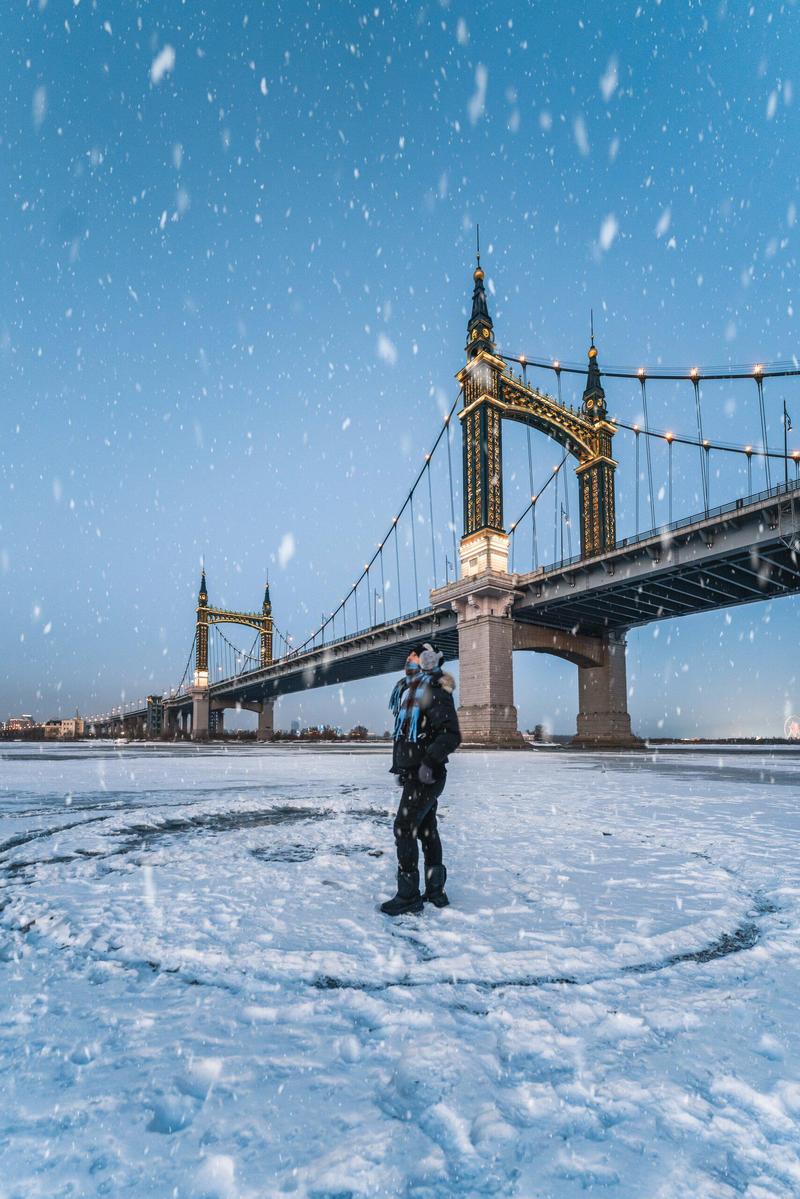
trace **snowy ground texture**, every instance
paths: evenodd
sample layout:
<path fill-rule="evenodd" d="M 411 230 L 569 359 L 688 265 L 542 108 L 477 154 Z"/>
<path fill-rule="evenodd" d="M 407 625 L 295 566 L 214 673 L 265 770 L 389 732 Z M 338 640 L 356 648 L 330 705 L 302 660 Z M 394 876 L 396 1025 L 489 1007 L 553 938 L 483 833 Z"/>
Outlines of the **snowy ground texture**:
<path fill-rule="evenodd" d="M 179 749 L 18 745 L 0 752 L 0 1193 L 5 1199 L 76 1196 L 201 1197 L 511 1196 L 558 1199 L 590 1193 L 652 1199 L 776 1199 L 800 1194 L 800 937 L 800 759 L 789 754 L 456 754 L 441 809 L 452 908 L 390 921 L 376 910 L 393 883 L 391 816 L 396 796 L 384 750 Z"/>

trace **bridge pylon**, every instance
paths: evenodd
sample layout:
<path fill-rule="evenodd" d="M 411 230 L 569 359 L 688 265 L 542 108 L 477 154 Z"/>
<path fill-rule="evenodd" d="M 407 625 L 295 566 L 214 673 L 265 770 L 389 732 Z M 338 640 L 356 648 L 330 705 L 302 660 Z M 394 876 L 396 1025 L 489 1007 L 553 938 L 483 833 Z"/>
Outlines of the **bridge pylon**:
<path fill-rule="evenodd" d="M 208 740 L 212 721 L 216 731 L 221 731 L 223 725 L 222 708 L 211 701 L 208 659 L 209 627 L 214 624 L 230 623 L 250 627 L 258 633 L 260 644 L 260 666 L 269 666 L 273 660 L 273 634 L 274 630 L 269 582 L 266 582 L 261 612 L 240 612 L 209 607 L 206 577 L 203 567 L 196 611 L 195 666 L 193 685 L 190 690 L 192 702 L 191 733 L 193 740 Z M 259 739 L 268 739 L 272 734 L 272 703 L 259 704 Z"/>
<path fill-rule="evenodd" d="M 446 603 L 457 613 L 460 669 L 460 721 L 465 742 L 514 746 L 522 743 L 513 696 L 514 604 L 520 598 L 515 577 L 508 572 L 509 542 L 503 519 L 502 423 L 506 419 L 517 420 L 549 435 L 577 459 L 582 557 L 601 555 L 616 545 L 614 478 L 616 465 L 611 452 L 615 428 L 608 420 L 593 332 L 588 353 L 587 381 L 580 409 L 574 409 L 529 386 L 526 379 L 515 377 L 497 351 L 478 253 L 470 318 L 467 325 L 466 364 L 457 375 L 463 391 L 463 406 L 458 416 L 462 424 L 464 532 L 460 547 L 461 580 L 435 592 L 434 605 Z M 625 681 L 625 637 L 605 645 L 602 657 L 579 666 L 579 702 L 578 735 L 581 743 L 632 744 Z"/>

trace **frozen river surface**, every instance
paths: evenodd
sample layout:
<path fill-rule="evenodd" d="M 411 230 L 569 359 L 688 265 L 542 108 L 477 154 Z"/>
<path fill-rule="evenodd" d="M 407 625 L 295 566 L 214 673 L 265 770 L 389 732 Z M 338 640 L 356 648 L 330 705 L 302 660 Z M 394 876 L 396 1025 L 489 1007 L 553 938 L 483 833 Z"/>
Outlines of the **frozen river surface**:
<path fill-rule="evenodd" d="M 800 818 L 800 759 L 790 754 L 690 754 L 466 753 L 456 754 L 440 811 L 452 907 L 391 921 L 376 908 L 393 890 L 392 812 L 396 799 L 385 750 L 308 750 L 6 745 L 0 754 L 0 1192 L 4 1199 L 110 1196 L 262 1199 L 263 1195 L 565 1198 L 590 1193 L 652 1199 L 774 1199 L 800 1195 Z"/>

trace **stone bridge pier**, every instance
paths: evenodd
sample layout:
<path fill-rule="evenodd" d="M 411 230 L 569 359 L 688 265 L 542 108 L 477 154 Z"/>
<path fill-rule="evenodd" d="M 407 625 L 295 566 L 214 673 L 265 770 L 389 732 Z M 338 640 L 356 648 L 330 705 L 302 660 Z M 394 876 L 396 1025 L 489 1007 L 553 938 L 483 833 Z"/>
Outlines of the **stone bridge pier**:
<path fill-rule="evenodd" d="M 612 632 L 596 636 L 553 629 L 516 620 L 512 609 L 519 596 L 513 574 L 489 569 L 432 592 L 434 607 L 451 607 L 457 614 L 459 642 L 459 717 L 464 743 L 497 747 L 519 747 L 526 744 L 518 728 L 513 688 L 513 652 L 520 651 L 552 654 L 578 666 L 578 702 L 577 729 L 572 745 L 601 748 L 634 748 L 642 743 L 632 732 L 627 705 L 626 648 L 624 633 Z"/>
<path fill-rule="evenodd" d="M 226 709 L 253 711 L 258 714 L 258 723 L 256 737 L 259 741 L 270 741 L 274 734 L 274 712 L 275 700 L 267 699 L 260 701 L 241 701 L 225 699 L 214 699 L 207 688 L 193 688 L 191 692 L 192 700 L 192 711 L 191 724 L 193 740 L 209 740 L 212 722 L 217 735 L 222 734 L 224 718 L 223 714 Z"/>
<path fill-rule="evenodd" d="M 633 747 L 641 744 L 640 739 L 633 735 L 627 705 L 626 644 L 624 634 L 613 631 L 598 637 L 514 622 L 513 649 L 556 655 L 578 666 L 578 700 L 577 731 L 570 744 L 589 747 Z"/>

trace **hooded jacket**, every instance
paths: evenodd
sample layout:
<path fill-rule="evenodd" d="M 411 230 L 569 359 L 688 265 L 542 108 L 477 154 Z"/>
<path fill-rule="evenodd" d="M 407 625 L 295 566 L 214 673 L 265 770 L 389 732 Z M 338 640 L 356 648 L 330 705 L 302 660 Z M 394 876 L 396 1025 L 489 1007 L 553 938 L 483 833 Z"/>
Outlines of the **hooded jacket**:
<path fill-rule="evenodd" d="M 446 766 L 449 755 L 457 748 L 461 741 L 459 725 L 453 697 L 456 682 L 451 674 L 438 670 L 432 674 L 430 681 L 425 685 L 419 700 L 421 719 L 416 741 L 410 741 L 402 736 L 394 742 L 391 773 L 402 775 L 415 773 L 423 762 L 431 767 L 437 780 L 446 776 Z"/>

